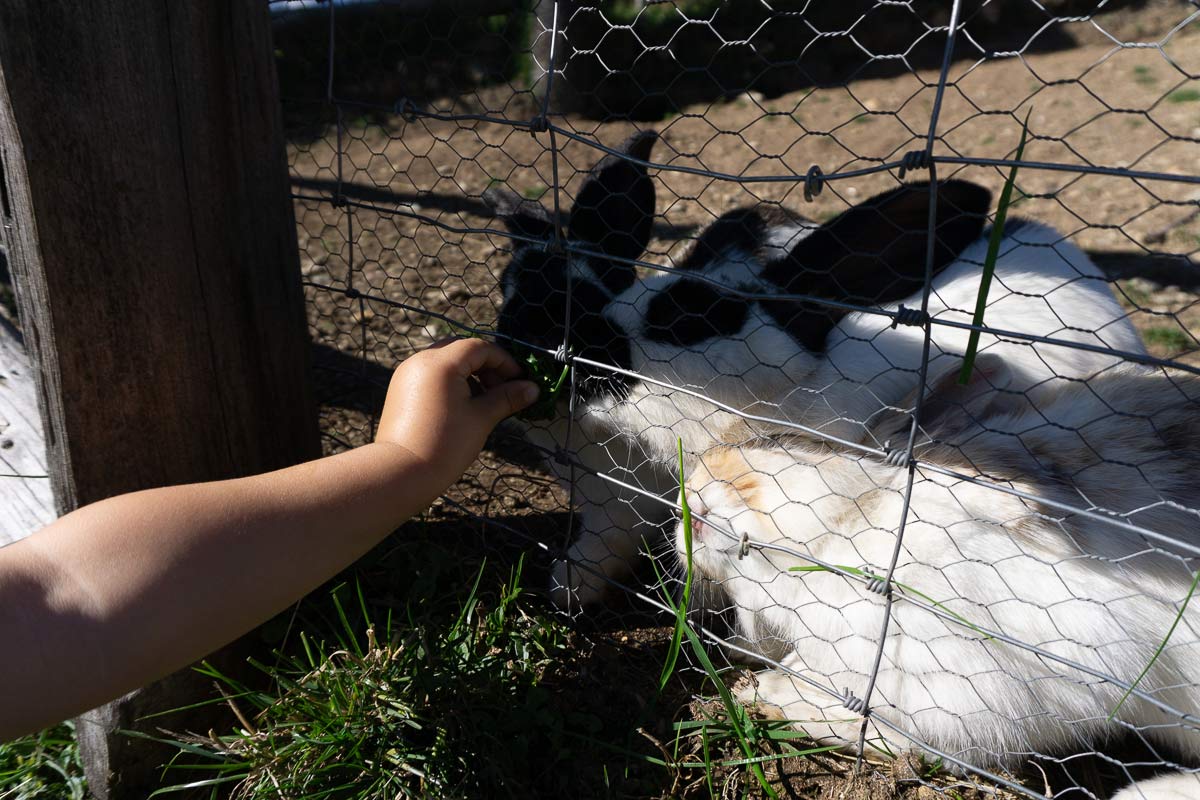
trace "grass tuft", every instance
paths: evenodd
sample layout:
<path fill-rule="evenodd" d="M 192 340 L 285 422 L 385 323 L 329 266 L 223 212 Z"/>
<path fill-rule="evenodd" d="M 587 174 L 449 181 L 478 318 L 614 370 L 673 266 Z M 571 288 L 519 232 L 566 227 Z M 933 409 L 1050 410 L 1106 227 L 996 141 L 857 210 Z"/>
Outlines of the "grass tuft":
<path fill-rule="evenodd" d="M 85 800 L 86 784 L 74 734 L 73 723 L 68 722 L 47 729 L 39 733 L 0 744 L 0 798 L 7 800 Z"/>
<path fill-rule="evenodd" d="M 521 771 L 570 761 L 571 749 L 554 735 L 568 725 L 541 681 L 547 670 L 566 654 L 568 636 L 564 627 L 529 614 L 524 608 L 521 560 L 498 590 L 484 595 L 482 565 L 464 599 L 450 615 L 430 615 L 431 608 L 412 603 L 398 615 L 372 621 L 361 588 L 352 607 L 343 602 L 344 586 L 332 593 L 334 635 L 300 634 L 299 653 L 277 653 L 278 664 L 251 663 L 271 678 L 271 689 L 260 692 L 206 665 L 201 669 L 218 687 L 238 724 L 223 734 L 179 736 L 174 743 L 181 751 L 170 768 L 189 771 L 188 779 L 154 792 L 155 797 L 206 790 L 212 798 L 228 795 L 236 800 L 314 800 L 331 796 L 367 800 L 436 796 L 465 797 L 510 792 L 531 779 Z"/>
<path fill-rule="evenodd" d="M 1200 101 L 1200 89 L 1188 88 L 1180 89 L 1170 93 L 1166 98 L 1169 103 L 1180 103 Z"/>
<path fill-rule="evenodd" d="M 1195 340 L 1184 330 L 1177 326 L 1154 326 L 1144 330 L 1143 335 L 1147 344 L 1151 345 L 1152 350 L 1165 351 L 1167 355 L 1173 355 L 1193 349 L 1196 345 Z"/>
<path fill-rule="evenodd" d="M 548 187 L 542 184 L 536 184 L 523 190 L 521 194 L 527 199 L 534 201 L 540 200 L 548 191 Z"/>
<path fill-rule="evenodd" d="M 555 359 L 547 354 L 514 344 L 512 350 L 514 356 L 525 371 L 525 377 L 538 385 L 540 391 L 539 398 L 535 403 L 517 415 L 522 420 L 545 420 L 555 417 L 558 398 L 565 385 L 570 373 L 570 364 L 559 365 Z"/>

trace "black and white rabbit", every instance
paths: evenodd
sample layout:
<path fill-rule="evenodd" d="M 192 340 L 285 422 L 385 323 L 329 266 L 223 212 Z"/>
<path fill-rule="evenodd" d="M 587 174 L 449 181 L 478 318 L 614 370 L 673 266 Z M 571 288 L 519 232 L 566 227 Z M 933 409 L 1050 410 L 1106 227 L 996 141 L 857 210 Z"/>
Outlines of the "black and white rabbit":
<path fill-rule="evenodd" d="M 1120 709 L 1116 724 L 1107 720 L 1124 692 L 1097 674 L 1134 682 L 1170 629 L 1200 561 L 1187 547 L 1200 547 L 1200 378 L 1123 365 L 1085 382 L 1060 382 L 1035 406 L 1025 394 L 993 390 L 1021 383 L 1001 357 L 985 353 L 967 386 L 957 386 L 957 367 L 934 379 L 921 416 L 930 441 L 920 460 L 1024 492 L 1029 499 L 918 467 L 894 579 L 897 595 L 873 697 L 871 718 L 889 721 L 928 745 L 987 770 L 1015 769 L 1033 753 L 1089 753 L 1121 726 L 1200 764 L 1200 627 L 1186 616 L 1138 688 L 1193 718 L 1190 722 L 1132 695 Z M 691 511 L 706 518 L 692 525 L 692 566 L 703 590 L 695 594 L 734 616 L 734 643 L 787 668 L 763 671 L 742 699 L 764 703 L 822 742 L 856 746 L 862 721 L 827 692 L 794 676 L 800 674 L 833 692 L 864 693 L 876 654 L 886 602 L 860 578 L 886 570 L 895 546 L 908 470 L 845 448 L 793 439 L 713 449 L 698 460 L 686 486 Z M 1200 797 L 1200 779 L 1186 772 L 1135 785 L 1119 798 Z M 1064 505 L 1094 509 L 1175 540 L 1168 544 L 1127 529 L 1055 509 Z M 897 752 L 913 745 L 886 725 L 873 720 L 867 736 Z M 1086 672 L 983 634 L 980 628 L 998 632 L 1093 670 Z M 907 427 L 907 414 L 879 416 L 879 437 Z M 851 572 L 851 577 L 817 567 L 804 555 Z M 682 523 L 674 535 L 677 552 L 685 559 Z M 743 536 L 765 548 L 743 548 Z"/>
<path fill-rule="evenodd" d="M 659 540 L 669 516 L 662 503 L 589 473 L 601 473 L 659 496 L 671 496 L 677 436 L 690 454 L 702 452 L 733 430 L 747 429 L 742 419 L 703 399 L 652 382 L 683 388 L 742 411 L 813 427 L 844 438 L 863 439 L 870 416 L 900 401 L 916 384 L 923 335 L 920 327 L 892 327 L 890 317 L 768 298 L 788 293 L 894 309 L 899 302 L 918 307 L 925 271 L 930 184 L 907 184 L 858 204 L 822 225 L 768 206 L 729 211 L 701 233 L 673 273 L 640 276 L 628 260 L 643 256 L 655 209 L 655 187 L 645 168 L 621 156 L 607 155 L 589 173 L 563 226 L 570 249 L 563 253 L 519 238 L 501 280 L 504 302 L 497 328 L 504 335 L 554 349 L 563 341 L 568 277 L 571 281 L 571 345 L 574 355 L 646 376 L 647 381 L 585 365 L 577 366 L 579 398 L 570 442 L 565 414 L 545 426 L 528 426 L 527 436 L 547 452 L 568 451 L 584 465 L 575 483 L 582 530 L 555 575 L 556 597 L 562 605 L 573 593 L 583 605 L 600 601 L 608 580 L 625 576 L 643 539 Z M 1005 228 L 987 315 L 1009 329 L 1143 353 L 1143 346 L 1098 270 L 1079 249 L 1048 227 L 1025 221 Z M 970 323 L 987 243 L 984 228 L 991 193 L 976 184 L 951 180 L 938 185 L 932 316 Z M 1113 364 L 1112 357 L 1060 347 L 1003 342 L 984 334 L 980 349 L 1000 351 L 1023 368 L 1031 385 L 1057 375 L 1084 377 Z M 498 186 L 484 195 L 515 234 L 541 242 L 553 241 L 555 223 L 546 209 Z M 931 356 L 937 364 L 964 351 L 967 331 L 936 325 Z M 648 130 L 632 136 L 619 150 L 627 157 L 648 161 L 657 136 Z M 555 473 L 566 479 L 568 468 L 553 462 Z"/>

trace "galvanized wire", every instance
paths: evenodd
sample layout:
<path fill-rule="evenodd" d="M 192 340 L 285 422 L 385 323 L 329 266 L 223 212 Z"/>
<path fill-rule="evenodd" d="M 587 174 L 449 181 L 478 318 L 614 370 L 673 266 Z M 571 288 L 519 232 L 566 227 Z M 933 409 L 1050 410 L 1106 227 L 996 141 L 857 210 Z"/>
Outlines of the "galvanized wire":
<path fill-rule="evenodd" d="M 799 548 L 754 539 L 700 513 L 694 515 L 712 530 L 739 543 L 743 555 L 750 551 L 787 556 L 820 568 L 881 597 L 879 630 L 865 686 L 837 688 L 750 648 L 710 627 L 700 626 L 700 634 L 711 645 L 730 653 L 738 653 L 801 682 L 862 717 L 856 749 L 862 762 L 870 724 L 880 725 L 930 755 L 1012 791 L 1031 797 L 1043 796 L 1012 779 L 922 739 L 893 719 L 886 709 L 873 707 L 890 629 L 896 622 L 894 607 L 905 603 L 947 624 L 1031 654 L 1041 660 L 1121 689 L 1163 713 L 1176 726 L 1200 728 L 1196 709 L 1177 706 L 1158 693 L 1032 642 L 1024 642 L 997 629 L 968 623 L 938 603 L 896 587 L 896 574 L 905 542 L 916 482 L 937 475 L 1036 506 L 1043 515 L 1051 510 L 1125 534 L 1142 537 L 1148 550 L 1190 568 L 1188 558 L 1200 557 L 1200 545 L 1133 521 L 1141 509 L 1104 508 L 1089 496 L 1086 503 L 1064 502 L 984 474 L 970 474 L 919 454 L 926 393 L 917 391 L 906 438 L 898 452 L 851 439 L 779 415 L 748 410 L 707 393 L 706 387 L 647 373 L 571 352 L 579 330 L 573 311 L 578 279 L 574 269 L 566 269 L 563 333 L 553 346 L 498 332 L 485 320 L 467 322 L 426 302 L 395 299 L 368 277 L 357 242 L 363 227 L 355 225 L 355 214 L 412 221 L 421 230 L 471 241 L 501 242 L 498 253 L 513 255 L 523 247 L 534 246 L 561 258 L 603 259 L 649 276 L 674 276 L 710 286 L 726 296 L 748 301 L 768 301 L 890 319 L 893 324 L 921 327 L 921 356 L 916 375 L 916 387 L 928 386 L 933 340 L 939 330 L 975 332 L 1007 342 L 1109 356 L 1119 361 L 1199 376 L 1200 367 L 1179 360 L 1067 338 L 1062 333 L 1081 331 L 1065 325 L 1055 334 L 1010 329 L 990 322 L 975 325 L 928 313 L 934 292 L 939 167 L 986 167 L 1001 171 L 1017 167 L 1023 173 L 1063 173 L 1074 176 L 1069 186 L 1089 175 L 1160 187 L 1200 186 L 1200 174 L 1140 168 L 1136 165 L 1166 143 L 1186 142 L 1200 145 L 1200 137 L 1166 133 L 1166 138 L 1125 166 L 1097 164 L 1066 140 L 1109 112 L 1149 115 L 1149 111 L 1114 106 L 1081 81 L 1110 56 L 1099 59 L 1072 80 L 1101 105 L 1100 111 L 1062 133 L 1041 138 L 1059 143 L 1080 163 L 1016 157 L 982 157 L 961 153 L 948 141 L 951 134 L 974 119 L 993 114 L 1015 118 L 1010 112 L 988 111 L 976 106 L 976 113 L 942 130 L 938 126 L 948 89 L 967 94 L 959 85 L 985 62 L 1005 57 L 1025 60 L 1029 48 L 989 51 L 972 36 L 969 26 L 983 14 L 982 8 L 962 19 L 961 2 L 953 0 L 946 26 L 925 25 L 923 37 L 935 34 L 945 37 L 936 84 L 920 82 L 935 92 L 920 150 L 895 150 L 883 155 L 851 153 L 852 159 L 840 165 L 812 163 L 805 169 L 790 168 L 781 156 L 757 156 L 779 166 L 761 175 L 677 163 L 687 158 L 659 160 L 637 157 L 604 143 L 594 131 L 577 131 L 564 111 L 553 107 L 555 83 L 568 80 L 565 69 L 569 62 L 592 54 L 570 50 L 563 27 L 587 5 L 552 3 L 551 23 L 538 34 L 549 37 L 542 92 L 533 119 L 493 112 L 426 107 L 409 91 L 383 103 L 354 97 L 337 84 L 337 0 L 328 4 L 328 46 L 324 101 L 333 112 L 336 135 L 333 191 L 315 191 L 299 182 L 292 196 L 297 203 L 342 210 L 347 272 L 342 286 L 331 274 L 328 281 L 306 278 L 303 286 L 315 296 L 343 297 L 357 308 L 359 380 L 367 382 L 366 367 L 371 358 L 368 318 L 374 307 L 394 309 L 415 318 L 443 321 L 451 330 L 493 338 L 559 359 L 569 368 L 565 414 L 565 442 L 573 442 L 582 429 L 583 393 L 581 371 L 623 378 L 662 390 L 672 397 L 692 398 L 743 422 L 826 445 L 846 457 L 888 460 L 906 469 L 889 561 L 856 572 Z M 927 170 L 931 183 L 920 308 L 867 305 L 835 298 L 766 290 L 651 260 L 601 252 L 588 244 L 572 241 L 565 226 L 572 166 L 562 154 L 566 143 L 579 146 L 595 158 L 614 157 L 643 168 L 661 181 L 678 174 L 743 187 L 793 186 L 809 201 L 817 201 L 827 186 L 852 186 L 858 180 L 888 173 L 899 180 Z M 373 202 L 355 198 L 356 187 L 344 175 L 349 155 L 347 114 L 396 114 L 407 126 L 434 123 L 477 126 L 545 137 L 551 173 L 546 195 L 553 210 L 549 237 L 543 238 L 496 226 L 448 222 L 441 215 L 425 213 L 398 193 L 393 207 L 376 191 Z M 557 548 L 531 538 L 520 529 L 494 519 L 480 518 L 556 558 L 566 557 L 581 527 L 577 517 L 580 481 L 591 478 L 655 506 L 678 510 L 678 503 L 649 488 L 587 465 L 575 454 L 531 444 L 565 469 L 566 522 Z M 669 606 L 633 583 L 615 578 L 591 563 L 567 559 L 568 584 L 574 585 L 573 572 L 578 571 L 628 594 L 646 606 L 670 614 Z M 1164 48 L 1169 39 L 1200 18 L 1197 10 L 1184 18 L 1158 42 L 1113 42 L 1113 50 L 1154 49 L 1183 76 L 1179 85 L 1194 79 Z M 958 41 L 978 51 L 978 60 L 954 81 L 949 77 Z M 1055 16 L 1038 6 L 1051 19 L 1046 25 L 1089 24 L 1103 31 L 1093 15 Z M 909 75 L 917 73 L 904 54 L 872 53 L 866 63 L 900 62 Z M 1191 207 L 1200 200 L 1163 198 L 1147 190 L 1159 206 Z M 1172 501 L 1160 501 L 1183 514 L 1200 517 L 1200 511 Z M 796 64 L 823 35 L 808 19 L 804 20 L 817 35 L 799 54 Z M 446 500 L 467 515 L 479 516 L 475 510 L 454 500 Z M 912 9 L 911 4 L 883 0 L 876 5 Z M 568 615 L 581 614 L 568 590 Z M 729 46 L 755 46 L 752 39 L 726 41 Z M 670 46 L 644 45 L 647 51 L 668 51 Z M 1133 730 L 1131 724 L 1117 718 L 1112 725 Z M 779 17 L 796 16 L 795 12 L 780 11 Z"/>

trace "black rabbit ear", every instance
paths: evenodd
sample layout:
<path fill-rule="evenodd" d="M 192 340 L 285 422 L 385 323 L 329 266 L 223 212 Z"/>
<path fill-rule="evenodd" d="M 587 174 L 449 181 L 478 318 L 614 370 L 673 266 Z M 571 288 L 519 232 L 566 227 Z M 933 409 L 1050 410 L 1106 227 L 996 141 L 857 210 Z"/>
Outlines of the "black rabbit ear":
<path fill-rule="evenodd" d="M 787 259 L 773 265 L 766 276 L 791 292 L 858 303 L 885 304 L 901 300 L 920 290 L 924 284 L 929 217 L 930 183 L 908 184 L 852 207 L 799 242 Z M 950 180 L 937 184 L 936 244 L 933 265 L 934 276 L 955 260 L 962 251 L 981 236 L 992 197 L 986 188 L 964 181 Z"/>
<path fill-rule="evenodd" d="M 536 202 L 525 199 L 507 187 L 497 184 L 486 189 L 483 194 L 483 199 L 492 209 L 497 216 L 503 219 L 509 230 L 516 234 L 541 240 L 547 240 L 553 236 L 553 223 L 550 213 L 542 206 Z"/>
<path fill-rule="evenodd" d="M 631 162 L 617 155 L 608 155 L 596 164 L 577 195 L 570 217 L 569 237 L 605 255 L 625 259 L 637 259 L 644 251 L 649 241 L 656 200 L 654 186 L 645 166 Z M 653 131 L 641 131 L 629 138 L 619 149 L 620 153 L 642 161 L 648 161 L 658 134 Z"/>

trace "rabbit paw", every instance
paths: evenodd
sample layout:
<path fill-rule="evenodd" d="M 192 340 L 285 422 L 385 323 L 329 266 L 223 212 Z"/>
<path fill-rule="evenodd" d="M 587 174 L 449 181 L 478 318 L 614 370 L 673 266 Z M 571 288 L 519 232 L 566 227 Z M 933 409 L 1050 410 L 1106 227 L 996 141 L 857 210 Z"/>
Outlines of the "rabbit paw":
<path fill-rule="evenodd" d="M 757 675 L 751 674 L 737 683 L 734 687 L 734 694 L 739 703 L 758 712 L 765 718 L 775 720 L 786 720 L 786 715 L 781 707 L 763 698 L 759 693 L 759 685 Z"/>

